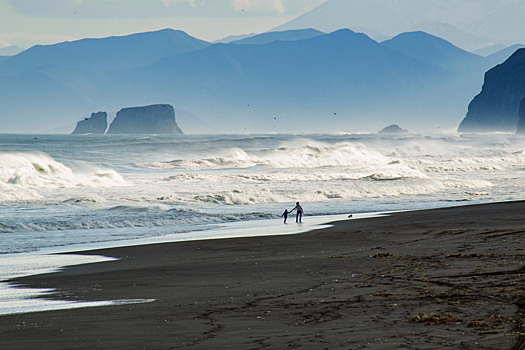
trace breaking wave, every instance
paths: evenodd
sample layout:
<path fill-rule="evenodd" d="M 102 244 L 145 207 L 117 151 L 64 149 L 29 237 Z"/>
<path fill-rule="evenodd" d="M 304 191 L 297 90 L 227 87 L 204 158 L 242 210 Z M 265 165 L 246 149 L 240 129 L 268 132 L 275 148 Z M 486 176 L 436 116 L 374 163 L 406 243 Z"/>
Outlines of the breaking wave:
<path fill-rule="evenodd" d="M 47 189 L 52 189 L 80 187 L 98 188 L 120 186 L 126 185 L 126 181 L 115 171 L 111 169 L 106 169 L 87 163 L 78 163 L 75 170 L 57 161 L 47 154 L 42 152 L 34 152 L 0 152 L 0 201 L 27 200 L 42 198 L 40 191 Z"/>
<path fill-rule="evenodd" d="M 244 168 L 248 168 L 256 166 L 263 166 L 271 168 L 314 168 L 336 166 L 376 164 L 385 164 L 390 161 L 388 157 L 359 143 L 347 142 L 342 142 L 335 144 L 331 144 L 305 139 L 299 139 L 291 141 L 283 142 L 279 147 L 258 150 L 253 152 L 248 152 L 239 148 L 230 148 L 222 150 L 221 154 L 213 157 L 198 159 L 179 159 L 162 162 L 144 163 L 140 166 L 155 169 L 175 169 L 198 170 Z"/>
<path fill-rule="evenodd" d="M 82 230 L 110 229 L 156 227 L 161 227 L 179 225 L 216 224 L 242 220 L 250 220 L 272 218 L 275 214 L 260 212 L 234 213 L 230 214 L 224 213 L 207 213 L 196 210 L 178 208 L 165 210 L 154 207 L 147 207 L 119 206 L 101 210 L 89 211 L 89 214 L 66 210 L 54 215 L 36 215 L 21 221 L 18 217 L 6 218 L 0 218 L 0 233 L 59 231 Z M 9 235 L 1 237 L 6 242 L 10 239 Z M 62 239 L 68 239 L 63 234 Z"/>

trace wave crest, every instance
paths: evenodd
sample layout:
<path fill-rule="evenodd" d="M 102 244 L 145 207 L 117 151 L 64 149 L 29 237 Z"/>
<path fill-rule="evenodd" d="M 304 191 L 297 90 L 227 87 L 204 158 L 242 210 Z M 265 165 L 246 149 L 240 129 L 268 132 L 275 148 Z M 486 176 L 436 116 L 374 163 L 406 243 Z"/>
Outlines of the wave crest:
<path fill-rule="evenodd" d="M 36 152 L 0 152 L 0 201 L 24 200 L 41 199 L 40 191 L 47 189 L 67 188 L 74 187 L 109 187 L 126 185 L 126 181 L 115 171 L 111 169 L 105 169 L 91 164 L 83 163 L 79 163 L 75 171 L 63 164 L 58 162 L 46 153 L 34 151 Z"/>
<path fill-rule="evenodd" d="M 378 164 L 388 164 L 391 160 L 379 152 L 371 149 L 361 144 L 353 142 L 342 142 L 331 144 L 310 140 L 300 139 L 285 142 L 275 148 L 266 149 L 250 152 L 237 148 L 228 148 L 213 157 L 197 159 L 178 159 L 169 161 L 138 164 L 140 166 L 153 169 L 175 169 L 200 170 L 242 168 L 248 168 L 256 166 L 263 166 L 271 168 L 317 168 L 321 167 Z"/>

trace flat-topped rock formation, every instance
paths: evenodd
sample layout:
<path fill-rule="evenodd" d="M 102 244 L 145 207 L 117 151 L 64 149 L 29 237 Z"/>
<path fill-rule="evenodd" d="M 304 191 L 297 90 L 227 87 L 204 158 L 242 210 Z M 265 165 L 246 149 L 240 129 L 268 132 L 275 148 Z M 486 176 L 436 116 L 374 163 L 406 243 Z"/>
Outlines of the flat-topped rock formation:
<path fill-rule="evenodd" d="M 116 117 L 111 124 L 107 132 L 109 134 L 183 134 L 182 130 L 177 125 L 175 117 L 175 112 L 172 106 L 167 104 L 156 104 L 147 106 L 123 108 L 117 113 Z"/>
<path fill-rule="evenodd" d="M 107 112 L 98 112 L 96 113 L 92 113 L 90 118 L 86 118 L 78 122 L 76 127 L 72 134 L 104 134 L 108 126 L 107 119 Z"/>

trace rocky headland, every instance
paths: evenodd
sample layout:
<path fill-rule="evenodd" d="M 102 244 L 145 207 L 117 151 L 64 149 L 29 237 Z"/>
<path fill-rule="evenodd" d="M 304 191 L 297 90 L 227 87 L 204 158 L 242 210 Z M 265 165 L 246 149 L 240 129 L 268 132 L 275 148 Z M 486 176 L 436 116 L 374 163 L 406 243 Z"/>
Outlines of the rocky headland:
<path fill-rule="evenodd" d="M 505 62 L 493 68 L 486 73 L 483 87 L 481 93 L 476 96 L 471 102 L 469 106 L 467 115 L 458 128 L 458 132 L 515 132 L 518 124 L 520 103 L 525 95 L 525 49 L 519 49 Z"/>

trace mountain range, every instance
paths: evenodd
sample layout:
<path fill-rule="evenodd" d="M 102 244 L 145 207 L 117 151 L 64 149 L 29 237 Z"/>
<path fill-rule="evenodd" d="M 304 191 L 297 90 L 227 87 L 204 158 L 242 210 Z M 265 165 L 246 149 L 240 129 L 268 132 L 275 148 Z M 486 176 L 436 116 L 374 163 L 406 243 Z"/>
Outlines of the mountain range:
<path fill-rule="evenodd" d="M 179 124 L 186 133 L 203 132 L 320 132 L 373 130 L 394 123 L 410 126 L 412 130 L 437 127 L 455 129 L 465 114 L 468 101 L 480 91 L 484 72 L 505 60 L 512 52 L 505 51 L 486 57 L 469 53 L 440 38 L 421 32 L 404 33 L 390 40 L 378 42 L 363 34 L 346 29 L 327 34 L 311 29 L 261 34 L 226 44 L 212 44 L 192 37 L 183 32 L 168 30 L 99 39 L 89 39 L 35 47 L 0 62 L 0 84 L 2 132 L 41 132 L 63 126 L 73 129 L 76 122 L 94 111 L 107 110 L 110 115 L 121 107 L 165 103 L 175 106 Z"/>
<path fill-rule="evenodd" d="M 166 57 L 170 57 L 182 53 L 196 50 L 208 47 L 209 43 L 192 37 L 181 31 L 167 29 L 155 32 L 133 34 L 128 36 L 93 39 L 84 39 L 76 41 L 59 43 L 54 45 L 36 45 L 0 65 L 0 74 L 7 75 L 13 75 L 33 70 L 37 68 L 49 66 L 78 69 L 86 69 L 107 70 L 122 69 L 150 64 Z"/>
<path fill-rule="evenodd" d="M 507 46 L 518 43 L 525 43 L 525 3 L 520 0 L 390 0 L 328 0 L 310 11 L 274 29 L 278 31 L 296 29 L 312 28 L 325 32 L 331 32 L 342 28 L 346 28 L 366 33 L 376 40 L 383 40 L 385 36 L 391 37 L 403 32 L 412 31 L 424 31 L 443 38 L 462 48 L 471 51 L 494 45 L 499 43 Z"/>

